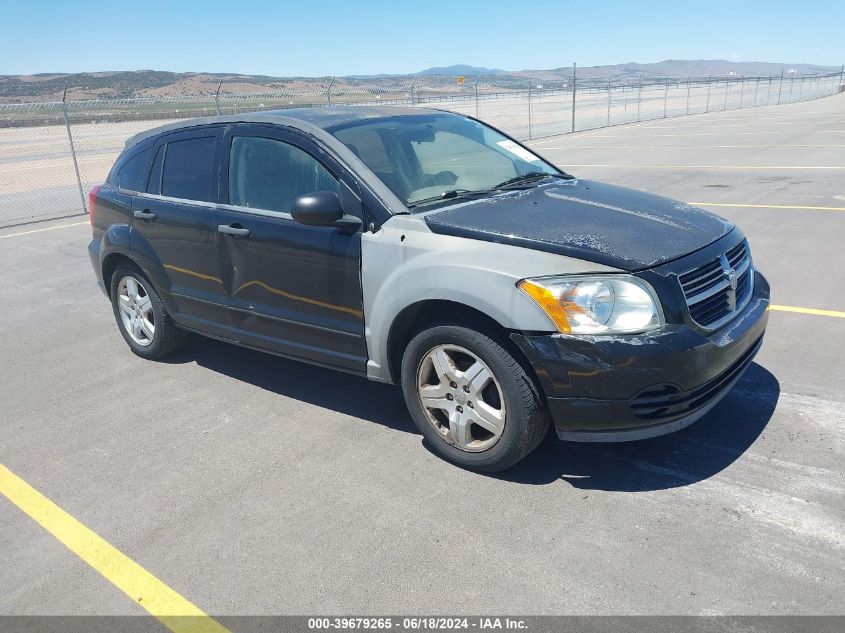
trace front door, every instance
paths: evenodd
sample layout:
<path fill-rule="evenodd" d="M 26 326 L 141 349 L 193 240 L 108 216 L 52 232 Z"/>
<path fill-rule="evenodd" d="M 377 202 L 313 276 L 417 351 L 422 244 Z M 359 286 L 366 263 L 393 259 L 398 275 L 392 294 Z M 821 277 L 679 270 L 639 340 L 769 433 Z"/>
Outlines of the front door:
<path fill-rule="evenodd" d="M 361 215 L 360 201 L 353 192 L 356 185 L 352 176 L 308 140 L 272 126 L 242 124 L 229 127 L 224 134 L 221 173 L 221 204 L 217 208 L 217 244 L 225 267 L 223 277 L 241 341 L 289 355 L 364 373 L 367 360 L 360 270 L 361 258 L 361 231 L 332 227 L 307 226 L 294 221 L 289 212 L 295 197 L 321 190 L 337 191 L 345 202 L 346 212 Z"/>

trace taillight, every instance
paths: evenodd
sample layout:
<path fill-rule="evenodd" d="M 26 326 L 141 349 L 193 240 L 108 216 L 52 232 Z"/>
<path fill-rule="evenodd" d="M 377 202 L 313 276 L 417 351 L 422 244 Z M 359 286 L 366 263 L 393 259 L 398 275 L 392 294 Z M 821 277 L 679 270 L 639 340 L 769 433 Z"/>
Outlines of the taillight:
<path fill-rule="evenodd" d="M 88 200 L 88 204 L 89 220 L 92 227 L 94 226 L 94 214 L 96 202 L 97 195 L 100 189 L 100 185 L 94 185 L 91 189 L 89 193 Z"/>

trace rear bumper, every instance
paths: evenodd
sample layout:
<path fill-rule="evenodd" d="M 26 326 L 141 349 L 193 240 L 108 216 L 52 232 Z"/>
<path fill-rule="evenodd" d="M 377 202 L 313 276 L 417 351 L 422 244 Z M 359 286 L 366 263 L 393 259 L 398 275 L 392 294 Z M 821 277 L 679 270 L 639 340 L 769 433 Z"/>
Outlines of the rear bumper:
<path fill-rule="evenodd" d="M 715 332 L 705 333 L 687 325 L 668 325 L 652 333 L 611 337 L 590 337 L 563 335 L 511 335 L 533 366 L 542 386 L 558 436 L 570 441 L 626 441 L 653 437 L 681 429 L 702 417 L 726 395 L 750 364 L 761 346 L 768 318 L 769 288 L 764 277 L 755 271 L 754 293 L 745 309 L 729 323 Z"/>
<path fill-rule="evenodd" d="M 94 238 L 89 242 L 88 249 L 89 257 L 96 276 L 98 286 L 104 294 L 108 296 L 108 292 L 104 284 L 102 277 L 102 264 L 100 260 L 101 244 L 100 240 Z"/>

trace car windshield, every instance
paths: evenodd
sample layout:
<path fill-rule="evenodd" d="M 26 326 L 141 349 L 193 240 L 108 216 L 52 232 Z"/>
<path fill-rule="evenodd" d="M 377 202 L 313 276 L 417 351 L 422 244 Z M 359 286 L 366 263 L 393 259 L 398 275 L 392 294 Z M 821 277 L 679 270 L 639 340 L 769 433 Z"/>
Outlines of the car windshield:
<path fill-rule="evenodd" d="M 463 116 L 445 113 L 435 114 L 406 115 L 358 121 L 330 128 L 330 132 L 360 158 L 408 208 L 418 208 L 457 197 L 490 194 L 500 187 L 529 186 L 549 176 L 565 176 L 560 171 L 525 148 L 485 125 Z"/>

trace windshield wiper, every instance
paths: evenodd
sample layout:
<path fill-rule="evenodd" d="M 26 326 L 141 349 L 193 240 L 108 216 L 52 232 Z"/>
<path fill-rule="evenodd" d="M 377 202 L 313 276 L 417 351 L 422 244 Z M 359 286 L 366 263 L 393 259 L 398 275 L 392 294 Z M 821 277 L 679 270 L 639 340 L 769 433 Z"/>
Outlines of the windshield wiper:
<path fill-rule="evenodd" d="M 516 185 L 525 184 L 546 178 L 572 179 L 572 176 L 562 173 L 529 172 L 506 180 L 488 189 L 474 190 L 458 189 L 448 190 L 436 196 L 433 196 L 415 201 L 406 205 L 409 209 L 422 205 L 438 202 L 443 200 L 491 194 L 503 189 L 516 188 Z"/>
<path fill-rule="evenodd" d="M 448 190 L 436 196 L 433 196 L 415 201 L 406 205 L 409 208 L 440 201 L 450 199 L 466 197 L 474 195 L 482 195 L 490 193 L 491 190 L 477 190 L 455 189 L 453 190 Z"/>
<path fill-rule="evenodd" d="M 520 184 L 524 184 L 549 177 L 568 179 L 572 177 L 566 174 L 557 174 L 534 171 L 519 175 L 504 181 L 491 188 L 493 190 L 508 188 Z"/>

